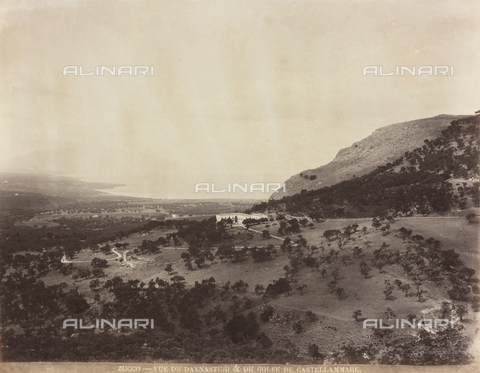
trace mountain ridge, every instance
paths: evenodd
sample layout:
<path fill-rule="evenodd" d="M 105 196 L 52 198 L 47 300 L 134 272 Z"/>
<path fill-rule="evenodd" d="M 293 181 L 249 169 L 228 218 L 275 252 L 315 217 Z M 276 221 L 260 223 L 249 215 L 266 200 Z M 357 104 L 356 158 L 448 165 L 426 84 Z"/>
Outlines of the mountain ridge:
<path fill-rule="evenodd" d="M 383 164 L 393 161 L 402 155 L 407 151 L 419 146 L 423 145 L 424 140 L 431 140 L 440 135 L 441 131 L 448 127 L 451 121 L 467 117 L 469 115 L 457 115 L 441 114 L 433 117 L 397 123 L 376 129 L 372 134 L 348 147 L 340 149 L 332 161 L 320 167 L 306 170 L 290 177 L 285 183 L 285 192 L 281 191 L 271 195 L 270 199 L 274 200 L 297 194 L 304 190 L 314 190 L 333 185 L 349 179 L 367 174 Z"/>

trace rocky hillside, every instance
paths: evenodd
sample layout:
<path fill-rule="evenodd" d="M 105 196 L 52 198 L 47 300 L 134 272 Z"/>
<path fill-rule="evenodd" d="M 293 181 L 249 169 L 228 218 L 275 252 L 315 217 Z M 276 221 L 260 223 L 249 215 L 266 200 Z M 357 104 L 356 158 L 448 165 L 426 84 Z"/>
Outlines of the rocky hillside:
<path fill-rule="evenodd" d="M 280 199 L 285 196 L 289 196 L 300 193 L 302 189 L 313 190 L 333 185 L 345 180 L 364 175 L 376 169 L 377 167 L 393 161 L 401 156 L 407 151 L 423 145 L 425 139 L 432 140 L 439 136 L 442 130 L 449 126 L 451 121 L 462 118 L 467 116 L 459 116 L 442 114 L 435 117 L 394 124 L 378 129 L 371 135 L 347 148 L 341 149 L 333 161 L 321 167 L 304 171 L 289 178 L 286 182 L 286 193 L 275 193 L 269 198 L 274 199 Z"/>
<path fill-rule="evenodd" d="M 480 159 L 480 114 L 451 121 L 450 125 L 440 132 L 440 136 L 432 140 L 425 139 L 422 146 L 407 151 L 396 159 L 379 166 L 374 170 L 364 175 L 350 178 L 333 185 L 306 191 L 290 196 L 286 196 L 280 200 L 272 199 L 252 207 L 251 212 L 274 211 L 299 216 L 307 216 L 314 219 L 349 217 L 369 217 L 393 215 L 410 216 L 416 214 L 427 215 L 433 213 L 442 214 L 455 209 L 459 211 L 480 207 L 479 169 Z"/>

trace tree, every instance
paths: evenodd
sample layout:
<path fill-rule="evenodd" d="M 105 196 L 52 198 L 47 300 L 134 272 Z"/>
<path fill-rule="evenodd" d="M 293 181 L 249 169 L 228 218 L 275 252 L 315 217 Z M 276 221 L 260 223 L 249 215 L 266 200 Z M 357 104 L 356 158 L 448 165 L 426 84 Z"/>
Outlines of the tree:
<path fill-rule="evenodd" d="M 471 277 L 475 274 L 476 271 L 473 269 L 467 267 L 463 267 L 459 272 L 462 276 L 462 277 L 468 281 L 470 281 Z"/>
<path fill-rule="evenodd" d="M 249 298 L 245 296 L 244 299 L 244 304 L 243 308 L 246 309 L 250 309 L 254 306 L 253 301 Z"/>
<path fill-rule="evenodd" d="M 278 235 L 285 235 L 289 233 L 289 228 L 287 222 L 282 220 L 279 225 L 278 231 Z"/>
<path fill-rule="evenodd" d="M 367 278 L 371 269 L 366 263 L 367 262 L 363 261 L 360 264 L 360 271 L 364 278 Z"/>
<path fill-rule="evenodd" d="M 97 279 L 95 279 L 91 281 L 89 286 L 92 291 L 97 291 L 100 286 L 100 281 Z"/>
<path fill-rule="evenodd" d="M 240 281 L 235 282 L 232 288 L 235 291 L 241 291 L 245 292 L 249 285 L 245 282 L 242 280 L 238 280 Z"/>
<path fill-rule="evenodd" d="M 352 250 L 353 250 L 353 255 L 359 257 L 360 257 L 361 254 L 363 250 L 359 246 L 355 246 Z"/>
<path fill-rule="evenodd" d="M 68 259 L 72 259 L 74 258 L 76 253 L 78 252 L 80 248 L 75 245 L 67 245 L 64 249 L 65 255 Z"/>
<path fill-rule="evenodd" d="M 91 274 L 95 277 L 101 277 L 105 276 L 105 273 L 103 269 L 101 268 L 93 268 Z"/>
<path fill-rule="evenodd" d="M 412 230 L 407 229 L 403 227 L 398 230 L 400 231 L 398 231 L 403 241 L 403 242 L 412 235 Z"/>
<path fill-rule="evenodd" d="M 290 226 L 290 231 L 294 233 L 299 233 L 301 231 L 299 223 L 297 219 L 295 218 L 288 220 L 288 222 Z"/>
<path fill-rule="evenodd" d="M 327 230 L 323 233 L 323 237 L 325 237 L 328 241 L 332 241 L 338 238 L 338 237 L 341 233 L 341 231 L 337 229 L 330 229 L 332 230 Z"/>
<path fill-rule="evenodd" d="M 94 268 L 105 268 L 109 265 L 108 264 L 107 260 L 98 258 L 93 258 L 91 262 L 91 267 Z"/>
<path fill-rule="evenodd" d="M 271 236 L 268 230 L 266 229 L 262 231 L 262 236 L 264 239 L 268 239 L 267 240 L 271 238 Z"/>
<path fill-rule="evenodd" d="M 182 276 L 177 275 L 173 276 L 170 280 L 174 283 L 179 283 L 185 281 L 185 278 Z"/>
<path fill-rule="evenodd" d="M 311 311 L 306 311 L 306 316 L 310 322 L 314 322 L 318 320 L 318 316 Z"/>
<path fill-rule="evenodd" d="M 80 268 L 78 271 L 78 276 L 81 278 L 87 278 L 91 276 L 91 272 L 90 269 L 86 268 Z"/>
<path fill-rule="evenodd" d="M 352 317 L 356 320 L 354 321 L 359 322 L 359 318 L 362 314 L 361 310 L 357 310 L 355 312 L 354 310 Z"/>
<path fill-rule="evenodd" d="M 329 281 L 331 282 L 327 283 L 328 289 L 329 287 L 329 292 L 332 293 L 334 292 L 336 287 L 337 283 L 336 281 Z"/>
<path fill-rule="evenodd" d="M 302 333 L 304 331 L 303 324 L 302 320 L 299 320 L 295 322 L 294 323 L 292 326 L 293 330 L 298 334 Z"/>
<path fill-rule="evenodd" d="M 90 307 L 87 302 L 84 296 L 79 293 L 77 289 L 75 289 L 70 291 L 67 295 L 65 299 L 65 303 L 67 310 L 70 314 L 80 314 L 87 310 Z"/>
<path fill-rule="evenodd" d="M 324 278 L 327 273 L 327 271 L 324 267 L 321 271 L 321 277 Z"/>
<path fill-rule="evenodd" d="M 464 286 L 454 285 L 452 289 L 448 290 L 447 292 L 449 296 L 452 300 L 463 301 L 467 301 L 470 290 L 468 287 Z"/>
<path fill-rule="evenodd" d="M 299 239 L 296 241 L 294 242 L 296 243 L 301 247 L 305 248 L 306 246 L 307 248 L 307 241 L 302 235 L 298 235 Z"/>
<path fill-rule="evenodd" d="M 382 225 L 381 223 L 377 218 L 373 218 L 372 221 L 372 225 L 376 230 Z"/>
<path fill-rule="evenodd" d="M 186 262 L 190 261 L 191 260 L 191 256 L 188 252 L 185 252 L 181 253 L 180 257 Z"/>
<path fill-rule="evenodd" d="M 398 290 L 401 290 L 402 286 L 402 281 L 398 279 L 395 279 L 394 284 L 397 286 Z"/>
<path fill-rule="evenodd" d="M 285 251 L 290 252 L 291 252 L 292 248 L 291 243 L 291 239 L 288 237 L 287 236 L 283 242 L 280 247 L 283 252 Z"/>
<path fill-rule="evenodd" d="M 303 295 L 303 292 L 307 286 L 306 284 L 302 284 L 304 285 L 300 285 L 295 288 L 300 292 L 300 295 Z"/>
<path fill-rule="evenodd" d="M 404 292 L 405 293 L 405 297 L 408 297 L 408 293 L 410 289 L 410 285 L 409 284 L 405 284 L 403 285 L 402 285 L 400 290 Z"/>
<path fill-rule="evenodd" d="M 382 339 L 383 340 L 384 338 L 388 339 L 394 332 L 394 330 L 392 329 L 374 329 L 374 337 L 378 339 Z"/>
<path fill-rule="evenodd" d="M 405 262 L 401 264 L 404 272 L 406 274 L 410 274 L 412 271 L 413 270 L 412 265 L 411 265 L 408 263 Z"/>
<path fill-rule="evenodd" d="M 205 259 L 209 261 L 212 265 L 215 259 L 215 257 L 214 255 L 210 249 L 206 249 L 204 252 Z"/>
<path fill-rule="evenodd" d="M 425 301 L 424 300 L 422 296 L 424 292 L 425 293 L 428 291 L 420 289 L 420 286 L 423 284 L 417 280 L 416 279 L 415 285 L 417 289 L 417 295 L 419 302 Z"/>
<path fill-rule="evenodd" d="M 216 253 L 215 255 L 219 257 L 221 261 L 226 258 L 230 259 L 231 258 L 234 256 L 235 250 L 234 246 L 232 245 L 221 244 L 218 248 Z"/>
<path fill-rule="evenodd" d="M 392 319 L 396 317 L 396 315 L 393 310 L 389 307 L 387 307 L 387 311 L 385 312 L 387 319 Z"/>
<path fill-rule="evenodd" d="M 480 297 L 478 296 L 473 296 L 472 299 L 472 304 L 471 302 L 472 310 L 475 312 L 479 312 L 480 310 Z"/>
<path fill-rule="evenodd" d="M 273 283 L 268 285 L 265 292 L 264 297 L 265 298 L 272 296 L 272 297 L 285 293 L 288 295 L 291 289 L 290 282 L 285 278 L 279 278 L 278 280 L 274 280 Z"/>
<path fill-rule="evenodd" d="M 169 274 L 167 275 L 172 275 L 173 271 L 173 267 L 171 263 L 170 264 L 166 264 L 168 265 L 163 269 Z"/>
<path fill-rule="evenodd" d="M 273 245 L 269 245 L 265 248 L 266 247 L 259 247 L 261 248 L 254 247 L 250 249 L 251 255 L 255 262 L 260 262 L 270 260 L 272 259 L 272 254 L 275 250 Z"/>
<path fill-rule="evenodd" d="M 385 293 L 385 299 L 388 300 L 394 300 L 395 298 L 393 295 L 394 286 L 391 284 L 389 280 L 385 280 L 384 282 L 385 286 L 384 295 Z"/>
<path fill-rule="evenodd" d="M 475 220 L 476 216 L 476 214 L 474 213 L 470 213 L 466 215 L 466 219 L 468 223 L 469 224 L 473 224 Z"/>
<path fill-rule="evenodd" d="M 458 305 L 457 305 L 455 310 L 459 317 L 460 317 L 460 321 L 463 321 L 463 315 L 464 317 L 467 313 L 468 315 L 468 308 L 464 305 L 460 305 L 462 304 Z"/>
<path fill-rule="evenodd" d="M 110 254 L 111 252 L 111 248 L 109 244 L 107 244 L 101 247 L 100 248 L 101 252 L 105 254 Z"/>
<path fill-rule="evenodd" d="M 235 263 L 246 261 L 247 257 L 248 248 L 244 248 L 240 250 L 235 250 L 233 253 L 233 255 L 232 262 Z"/>
<path fill-rule="evenodd" d="M 263 322 L 268 322 L 270 319 L 274 314 L 274 308 L 271 306 L 267 306 L 264 311 L 263 310 L 260 314 L 260 320 Z"/>
<path fill-rule="evenodd" d="M 370 364 L 371 362 L 369 356 L 374 355 L 371 351 L 371 346 L 355 347 L 348 345 L 343 345 L 340 352 L 333 355 L 335 363 L 350 364 Z"/>
<path fill-rule="evenodd" d="M 257 333 L 259 329 L 259 325 L 256 319 L 255 313 L 251 312 L 246 317 L 242 314 L 239 315 L 235 315 L 229 320 L 225 326 L 225 331 L 230 338 L 235 343 L 246 340 L 248 338 L 254 337 Z"/>
<path fill-rule="evenodd" d="M 340 300 L 345 294 L 345 292 L 343 288 L 339 287 L 338 289 L 337 287 L 336 294 Z"/>
<path fill-rule="evenodd" d="M 445 270 L 450 270 L 459 265 L 462 263 L 459 259 L 459 254 L 454 251 L 454 249 L 449 249 L 451 250 L 443 250 L 440 255 L 442 259 L 441 264 Z"/>
<path fill-rule="evenodd" d="M 264 349 L 268 349 L 268 348 L 272 347 L 273 343 L 269 337 L 263 332 L 259 333 L 256 339 L 256 342 L 260 344 Z"/>
<path fill-rule="evenodd" d="M 318 345 L 309 343 L 311 344 L 308 345 L 308 354 L 313 360 L 322 359 L 323 361 L 324 356 L 319 352 L 319 348 Z"/>
<path fill-rule="evenodd" d="M 303 260 L 306 266 L 309 267 L 318 268 L 319 266 L 319 264 L 315 257 L 309 256 L 303 259 Z"/>
<path fill-rule="evenodd" d="M 206 256 L 202 255 L 200 256 L 194 260 L 195 265 L 200 269 L 204 265 L 205 261 L 205 257 Z"/>
<path fill-rule="evenodd" d="M 441 313 L 441 317 L 442 319 L 449 318 L 451 317 L 451 313 L 452 309 L 450 302 L 444 301 L 443 303 L 442 301 Z"/>
<path fill-rule="evenodd" d="M 337 268 L 332 271 L 332 276 L 334 279 L 336 281 L 339 275 L 339 269 Z"/>
<path fill-rule="evenodd" d="M 264 294 L 265 292 L 265 287 L 263 285 L 257 284 L 254 289 L 255 294 L 258 296 L 260 296 Z"/>

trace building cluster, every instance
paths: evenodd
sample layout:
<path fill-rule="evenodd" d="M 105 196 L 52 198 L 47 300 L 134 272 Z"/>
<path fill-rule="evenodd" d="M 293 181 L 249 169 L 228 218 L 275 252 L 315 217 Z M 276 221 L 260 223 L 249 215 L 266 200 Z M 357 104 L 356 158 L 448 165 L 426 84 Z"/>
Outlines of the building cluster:
<path fill-rule="evenodd" d="M 217 222 L 219 222 L 223 220 L 226 221 L 229 219 L 231 219 L 234 225 L 243 225 L 243 221 L 246 219 L 269 219 L 269 216 L 265 214 L 255 213 L 251 214 L 239 213 L 223 213 L 221 214 L 217 214 L 216 217 Z"/>

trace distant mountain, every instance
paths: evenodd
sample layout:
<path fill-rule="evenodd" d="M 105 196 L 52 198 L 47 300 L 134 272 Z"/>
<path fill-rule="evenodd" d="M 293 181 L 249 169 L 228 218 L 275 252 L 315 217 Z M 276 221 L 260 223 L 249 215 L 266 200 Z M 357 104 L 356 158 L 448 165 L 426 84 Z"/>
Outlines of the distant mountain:
<path fill-rule="evenodd" d="M 314 190 L 333 185 L 346 180 L 364 175 L 376 169 L 377 167 L 393 161 L 401 156 L 407 151 L 423 145 L 425 139 L 432 140 L 439 136 L 444 129 L 449 126 L 450 122 L 468 116 L 460 115 L 450 115 L 442 114 L 435 117 L 394 124 L 375 130 L 370 136 L 353 144 L 351 147 L 340 150 L 334 160 L 326 165 L 317 168 L 304 171 L 289 178 L 286 182 L 285 192 L 273 193 L 270 199 L 279 199 L 299 193 L 303 190 Z"/>
<path fill-rule="evenodd" d="M 81 202 L 87 202 L 94 203 L 99 200 L 117 200 L 127 197 L 113 196 L 99 190 L 102 189 L 109 189 L 122 185 L 116 184 L 87 182 L 79 179 L 64 176 L 35 173 L 26 173 L 0 172 L 0 227 L 12 224 L 17 220 L 28 220 L 40 211 L 54 210 L 61 208 L 81 208 Z"/>
<path fill-rule="evenodd" d="M 24 173 L 0 172 L 0 191 L 5 191 L 33 193 L 40 193 L 51 196 L 56 196 L 69 198 L 92 197 L 100 196 L 105 194 L 99 191 L 99 189 L 111 189 L 122 185 L 123 184 L 101 183 L 84 181 L 79 179 L 65 176 L 35 173 Z"/>

